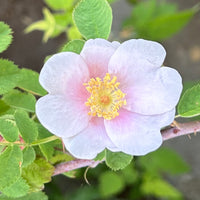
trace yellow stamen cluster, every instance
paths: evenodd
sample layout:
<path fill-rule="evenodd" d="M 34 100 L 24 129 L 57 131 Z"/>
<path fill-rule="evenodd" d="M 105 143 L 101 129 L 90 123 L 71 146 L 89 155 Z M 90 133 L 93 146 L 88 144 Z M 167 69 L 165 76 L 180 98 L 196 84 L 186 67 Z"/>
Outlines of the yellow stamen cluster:
<path fill-rule="evenodd" d="M 110 74 L 108 72 L 102 81 L 99 77 L 90 79 L 88 83 L 84 83 L 88 92 L 92 94 L 91 95 L 87 100 L 86 104 L 85 105 L 90 107 L 90 111 L 88 114 L 92 116 L 104 117 L 105 119 L 110 120 L 114 118 L 119 115 L 118 111 L 121 106 L 126 105 L 126 100 L 124 99 L 125 95 L 122 91 L 118 88 L 120 84 L 119 82 L 116 82 L 117 78 L 115 75 L 111 80 Z"/>

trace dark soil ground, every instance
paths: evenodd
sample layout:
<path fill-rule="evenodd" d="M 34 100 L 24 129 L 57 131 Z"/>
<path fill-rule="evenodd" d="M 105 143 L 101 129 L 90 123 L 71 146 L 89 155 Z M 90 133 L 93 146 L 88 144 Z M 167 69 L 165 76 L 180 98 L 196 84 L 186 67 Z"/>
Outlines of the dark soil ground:
<path fill-rule="evenodd" d="M 39 71 L 42 67 L 44 58 L 48 55 L 56 52 L 59 47 L 66 39 L 64 35 L 52 40 L 49 40 L 46 44 L 42 43 L 42 32 L 36 31 L 26 35 L 23 32 L 26 26 L 31 23 L 42 18 L 42 8 L 44 4 L 42 0 L 0 0 L 0 21 L 4 21 L 10 25 L 14 32 L 14 41 L 7 51 L 1 55 L 1 57 L 8 58 L 14 61 L 19 66 L 33 69 Z M 185 29 L 167 41 L 163 42 L 163 44 L 167 51 L 167 57 L 165 63 L 165 65 L 176 68 L 181 74 L 184 81 L 200 80 L 200 14 L 197 14 Z M 170 178 L 170 180 L 175 186 L 181 190 L 184 195 L 186 200 L 199 200 L 200 198 L 200 139 L 200 134 L 196 136 L 192 136 L 189 140 L 186 136 L 167 141 L 164 145 L 172 148 L 182 155 L 183 158 L 188 162 L 191 167 L 190 173 L 176 177 Z M 119 39 L 119 32 L 121 29 L 121 22 L 130 15 L 132 8 L 125 0 L 120 0 L 113 5 L 114 18 L 112 32 L 112 38 Z M 199 0 L 171 0 L 171 2 L 176 2 L 179 6 L 180 9 L 190 8 L 199 2 Z"/>

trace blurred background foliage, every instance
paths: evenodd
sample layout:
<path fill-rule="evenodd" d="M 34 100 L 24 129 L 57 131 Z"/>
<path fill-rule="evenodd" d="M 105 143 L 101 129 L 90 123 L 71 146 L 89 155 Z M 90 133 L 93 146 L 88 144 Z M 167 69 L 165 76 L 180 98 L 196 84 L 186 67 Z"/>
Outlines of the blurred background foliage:
<path fill-rule="evenodd" d="M 76 176 L 76 185 L 73 186 L 69 183 L 62 187 L 62 183 L 61 177 L 54 177 L 52 182 L 47 184 L 45 189 L 48 195 L 50 200 L 64 200 L 62 199 L 71 200 L 98 200 L 102 199 L 113 200 L 130 200 L 150 199 L 148 200 L 159 199 L 181 200 L 185 199 L 180 192 L 167 181 L 166 177 L 173 176 L 179 177 L 180 175 L 189 171 L 189 166 L 178 154 L 170 149 L 164 148 L 160 148 L 159 150 L 142 157 L 135 157 L 129 166 L 119 171 L 112 171 L 107 168 L 105 164 L 100 164 L 94 169 L 84 170 L 86 169 L 77 170 L 72 173 L 75 178 Z M 86 179 L 89 183 L 89 185 L 86 184 Z"/>

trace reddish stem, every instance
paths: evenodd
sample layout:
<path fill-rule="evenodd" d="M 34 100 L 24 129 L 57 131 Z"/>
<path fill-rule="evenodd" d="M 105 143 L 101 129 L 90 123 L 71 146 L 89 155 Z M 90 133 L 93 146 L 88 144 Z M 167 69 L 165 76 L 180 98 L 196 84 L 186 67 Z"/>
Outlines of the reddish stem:
<path fill-rule="evenodd" d="M 191 133 L 195 133 L 199 131 L 200 131 L 200 121 L 192 121 L 194 122 L 180 123 L 175 123 L 175 127 L 168 128 L 161 131 L 163 139 L 163 141 L 171 139 L 177 137 L 190 134 Z M 76 159 L 76 160 L 71 161 L 59 164 L 56 166 L 55 167 L 54 176 L 62 173 L 70 171 L 76 169 L 89 166 L 93 168 L 97 166 L 101 161 L 87 160 Z"/>

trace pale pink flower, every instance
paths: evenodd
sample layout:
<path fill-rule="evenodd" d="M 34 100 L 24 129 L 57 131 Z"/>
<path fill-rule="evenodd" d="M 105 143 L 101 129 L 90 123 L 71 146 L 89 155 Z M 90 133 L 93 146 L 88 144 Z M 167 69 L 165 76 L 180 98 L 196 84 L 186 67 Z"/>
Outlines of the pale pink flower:
<path fill-rule="evenodd" d="M 158 43 L 150 41 L 132 39 L 121 44 L 117 42 L 112 42 L 102 39 L 89 39 L 85 44 L 80 54 L 69 52 L 65 52 L 59 53 L 51 57 L 45 64 L 41 71 L 39 80 L 42 86 L 47 90 L 49 94 L 39 99 L 36 105 L 36 113 L 40 122 L 52 133 L 62 138 L 66 148 L 74 157 L 85 159 L 91 159 L 106 148 L 112 151 L 121 151 L 128 154 L 135 155 L 143 155 L 155 150 L 162 144 L 162 137 L 160 131 L 161 128 L 168 125 L 173 121 L 175 113 L 175 107 L 179 99 L 182 89 L 182 81 L 178 72 L 174 69 L 162 66 L 164 60 L 166 55 L 165 49 Z"/>

